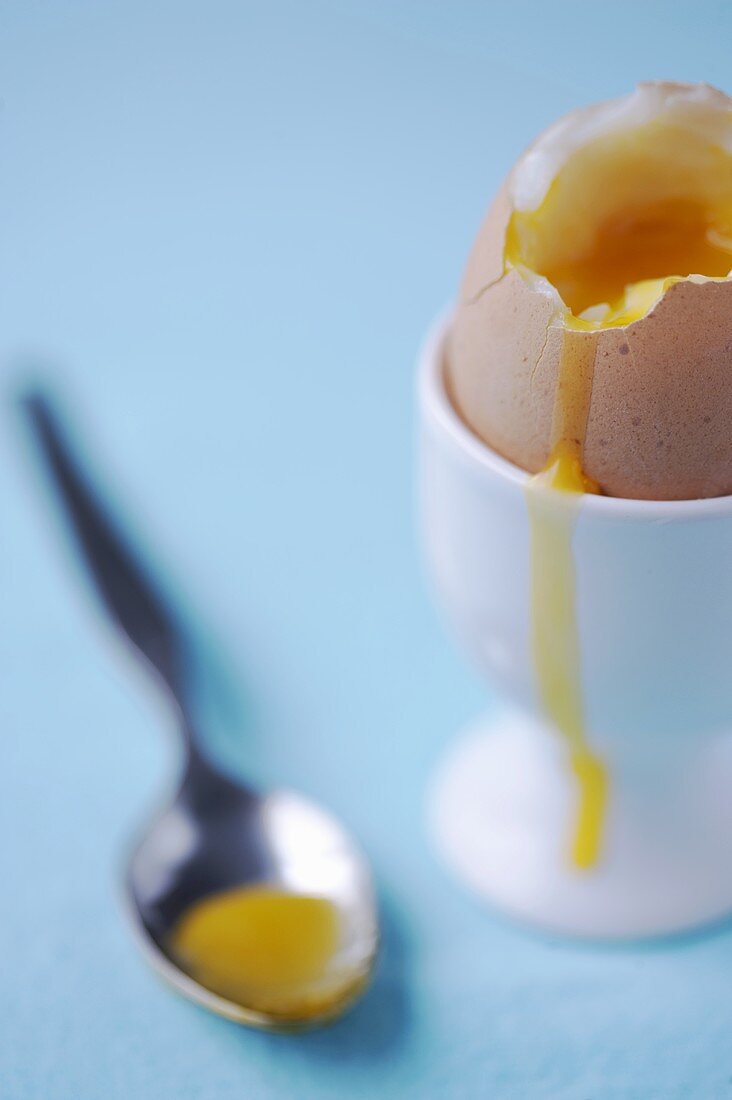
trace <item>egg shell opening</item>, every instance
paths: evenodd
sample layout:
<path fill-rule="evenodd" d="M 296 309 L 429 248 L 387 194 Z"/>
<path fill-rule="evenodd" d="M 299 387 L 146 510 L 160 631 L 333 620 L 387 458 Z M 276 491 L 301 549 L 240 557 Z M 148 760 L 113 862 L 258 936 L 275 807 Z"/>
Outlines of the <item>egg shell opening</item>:
<path fill-rule="evenodd" d="M 608 495 L 639 499 L 675 500 L 732 494 L 732 280 L 690 278 L 671 284 L 647 314 L 627 325 L 577 333 L 594 364 L 590 404 L 582 450 L 583 469 Z M 545 279 L 527 279 L 504 262 L 506 234 L 513 207 L 514 170 L 489 210 L 469 258 L 447 347 L 446 375 L 450 397 L 463 420 L 489 447 L 532 474 L 546 466 L 553 444 L 552 429 L 565 329 L 559 296 Z M 692 110 L 712 97 L 729 99 L 703 85 L 698 93 L 686 86 L 661 85 L 642 94 L 674 96 L 677 109 Z"/>

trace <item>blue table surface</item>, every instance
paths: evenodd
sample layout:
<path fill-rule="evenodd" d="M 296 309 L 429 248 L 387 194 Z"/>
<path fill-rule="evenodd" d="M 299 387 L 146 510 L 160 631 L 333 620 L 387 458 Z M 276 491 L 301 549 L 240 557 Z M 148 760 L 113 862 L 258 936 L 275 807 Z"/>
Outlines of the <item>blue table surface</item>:
<path fill-rule="evenodd" d="M 166 0 L 1 0 L 0 5 L 0 343 L 3 391 L 0 438 L 1 743 L 0 748 L 0 1095 L 6 1100 L 177 1100 L 247 1098 L 679 1098 L 732 1096 L 732 933 L 728 930 L 647 948 L 580 947 L 523 932 L 491 915 L 454 885 L 433 857 L 424 826 L 425 789 L 452 732 L 486 705 L 487 694 L 446 639 L 424 589 L 413 516 L 413 362 L 424 328 L 452 294 L 485 205 L 522 147 L 554 117 L 578 104 L 622 93 L 641 77 L 668 77 L 728 84 L 732 10 L 726 3 L 439 3 L 428 0 L 300 3 Z M 56 383 L 99 454 L 117 493 L 219 641 L 252 701 L 254 717 L 239 748 L 252 771 L 298 787 L 329 804 L 361 838 L 377 870 L 387 924 L 383 959 L 373 991 L 351 1015 L 329 1030 L 293 1038 L 252 1033 L 216 1019 L 168 992 L 142 963 L 121 919 L 116 893 L 123 852 L 175 766 L 171 717 L 101 622 L 39 490 L 8 394 L 18 385 L 18 357 L 30 354 L 52 363 Z"/>

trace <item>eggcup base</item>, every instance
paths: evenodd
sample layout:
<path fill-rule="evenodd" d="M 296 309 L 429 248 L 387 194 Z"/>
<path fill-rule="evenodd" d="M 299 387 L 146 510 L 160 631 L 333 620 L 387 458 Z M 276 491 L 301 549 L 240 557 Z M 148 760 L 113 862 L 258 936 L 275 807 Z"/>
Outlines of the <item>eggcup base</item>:
<path fill-rule="evenodd" d="M 521 711 L 505 709 L 468 727 L 451 745 L 434 778 L 428 808 L 430 829 L 440 857 L 456 877 L 498 911 L 547 932 L 601 940 L 634 940 L 689 932 L 732 917 L 732 736 L 719 736 L 696 745 L 692 757 L 666 754 L 666 767 L 656 773 L 657 782 L 636 784 L 636 777 L 616 769 L 600 855 L 594 867 L 581 869 L 572 863 L 572 845 L 576 797 L 565 749 L 556 733 Z"/>

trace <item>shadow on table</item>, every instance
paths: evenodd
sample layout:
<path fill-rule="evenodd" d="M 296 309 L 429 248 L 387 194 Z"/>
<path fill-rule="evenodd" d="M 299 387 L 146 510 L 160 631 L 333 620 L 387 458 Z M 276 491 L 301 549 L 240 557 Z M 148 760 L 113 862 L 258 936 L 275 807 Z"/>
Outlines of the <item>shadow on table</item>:
<path fill-rule="evenodd" d="M 411 1027 L 411 980 L 409 970 L 409 958 L 410 950 L 402 920 L 392 904 L 383 904 L 381 909 L 382 931 L 381 954 L 372 986 L 351 1012 L 330 1027 L 299 1037 L 302 1045 L 313 1059 L 350 1062 L 382 1057 L 403 1043 Z"/>
<path fill-rule="evenodd" d="M 381 950 L 373 983 L 360 1002 L 340 1020 L 326 1027 L 309 1032 L 289 1035 L 250 1032 L 234 1027 L 232 1031 L 243 1047 L 262 1044 L 268 1049 L 268 1054 L 285 1061 L 291 1056 L 299 1062 L 347 1063 L 352 1064 L 380 1060 L 393 1053 L 405 1042 L 412 1025 L 410 962 L 411 951 L 408 944 L 404 924 L 393 903 L 382 902 L 380 911 L 382 926 Z"/>

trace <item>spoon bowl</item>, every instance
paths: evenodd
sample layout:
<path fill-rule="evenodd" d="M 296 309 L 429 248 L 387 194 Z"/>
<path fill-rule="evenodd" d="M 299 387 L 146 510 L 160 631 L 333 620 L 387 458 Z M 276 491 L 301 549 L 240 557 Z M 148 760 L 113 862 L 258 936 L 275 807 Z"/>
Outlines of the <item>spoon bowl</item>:
<path fill-rule="evenodd" d="M 368 983 L 376 953 L 378 934 L 375 899 L 368 864 L 350 836 L 330 814 L 295 792 L 281 790 L 258 796 L 204 766 L 189 771 L 174 801 L 151 822 L 131 856 L 125 881 L 127 908 L 139 942 L 150 963 L 175 989 L 207 1008 L 233 1020 L 261 1028 L 292 1030 L 312 1026 L 338 1016 L 358 998 Z M 176 928 L 200 902 L 249 889 L 259 899 L 265 887 L 269 898 L 320 899 L 337 915 L 338 935 L 333 951 L 315 980 L 293 980 L 273 993 L 260 985 L 248 991 L 244 983 L 237 995 L 223 979 L 218 989 L 215 977 L 206 984 L 176 948 Z"/>

